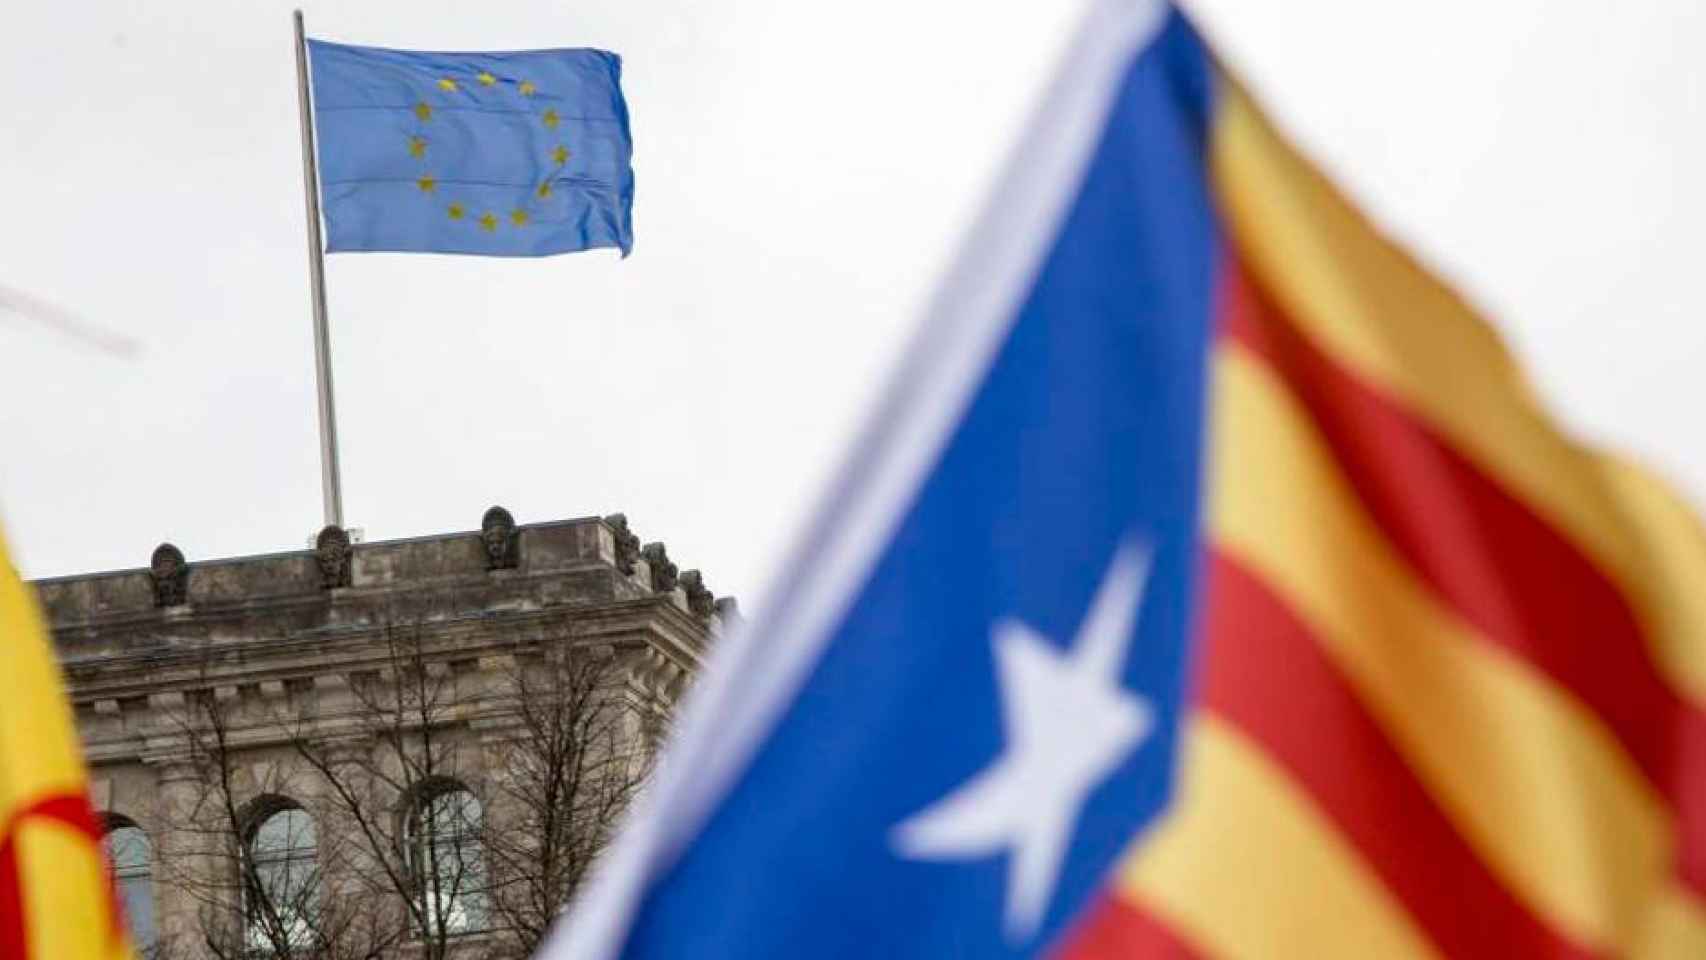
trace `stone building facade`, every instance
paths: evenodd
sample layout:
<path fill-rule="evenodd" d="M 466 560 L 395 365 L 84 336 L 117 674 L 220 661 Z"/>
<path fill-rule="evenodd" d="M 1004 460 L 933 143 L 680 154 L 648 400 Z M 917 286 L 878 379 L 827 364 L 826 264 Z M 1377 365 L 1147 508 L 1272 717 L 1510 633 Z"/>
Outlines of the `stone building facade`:
<path fill-rule="evenodd" d="M 475 532 L 364 544 L 329 526 L 309 551 L 195 562 L 168 543 L 157 548 L 148 568 L 35 581 L 68 680 L 91 774 L 94 805 L 106 818 L 118 882 L 137 934 L 163 957 L 290 955 L 392 957 L 513 956 L 519 948 L 498 933 L 528 916 L 504 909 L 500 860 L 522 892 L 540 848 L 529 832 L 558 817 L 598 820 L 625 797 L 617 780 L 642 769 L 678 693 L 734 610 L 732 600 L 716 601 L 698 571 L 679 572 L 660 542 L 642 546 L 621 515 L 518 526 L 495 506 Z M 591 725 L 586 703 L 550 716 L 536 702 L 565 664 L 596 664 L 597 703 L 614 725 Z M 550 774 L 587 794 L 573 800 L 520 782 L 543 773 L 553 724 L 595 744 L 560 752 L 581 767 Z M 577 839 L 544 859 L 564 862 L 589 848 Z M 487 837 L 518 844 L 500 851 L 483 847 Z M 552 878 L 546 899 L 574 879 Z"/>

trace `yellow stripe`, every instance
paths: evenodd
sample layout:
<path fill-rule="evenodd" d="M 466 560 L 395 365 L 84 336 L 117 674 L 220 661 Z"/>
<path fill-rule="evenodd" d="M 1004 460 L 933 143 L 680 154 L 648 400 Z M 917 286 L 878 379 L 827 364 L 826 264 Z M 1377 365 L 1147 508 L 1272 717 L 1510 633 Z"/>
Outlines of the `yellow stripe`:
<path fill-rule="evenodd" d="M 1632 573 L 1638 582 L 1629 585 L 1627 576 L 1616 579 L 1626 596 L 1632 596 L 1659 669 L 1697 705 L 1706 707 L 1706 594 L 1706 536 L 1692 511 L 1651 474 L 1631 463 L 1597 455 L 1593 463 L 1603 485 L 1620 508 L 1620 518 L 1633 543 L 1628 550 L 1647 559 L 1646 577 Z"/>
<path fill-rule="evenodd" d="M 51 653 L 33 593 L 16 576 L 5 552 L 5 541 L 0 538 L 0 676 L 6 677 L 6 692 L 0 699 L 0 823 L 16 807 L 37 801 L 46 793 L 83 790 L 84 775 L 70 708 L 63 691 L 58 666 Z"/>
<path fill-rule="evenodd" d="M 111 937 L 110 890 L 97 841 L 49 820 L 17 819 L 18 812 L 54 794 L 84 794 L 86 781 L 70 706 L 65 696 L 58 667 L 32 592 L 16 576 L 0 537 L 0 675 L 7 683 L 0 701 L 0 829 L 15 831 L 21 893 L 24 904 L 23 924 L 32 957 L 126 960 L 132 956 L 126 937 Z"/>
<path fill-rule="evenodd" d="M 1217 544 L 1258 573 L 1305 621 L 1458 828 L 1506 885 L 1565 935 L 1605 950 L 1630 944 L 1646 903 L 1670 880 L 1674 836 L 1666 808 L 1594 713 L 1524 663 L 1481 639 L 1415 581 L 1363 512 L 1295 399 L 1266 365 L 1239 346 L 1223 347 L 1216 358 L 1210 527 Z"/>
<path fill-rule="evenodd" d="M 1178 807 L 1121 867 L 1117 891 L 1163 919 L 1174 931 L 1209 955 L 1226 958 L 1331 957 L 1399 959 L 1435 957 L 1430 944 L 1385 887 L 1296 785 L 1255 745 L 1225 722 L 1200 713 L 1193 721 L 1185 746 Z"/>
<path fill-rule="evenodd" d="M 1291 319 L 1335 360 L 1399 398 L 1474 462 L 1534 508 L 1596 563 L 1631 601 L 1662 671 L 1684 696 L 1706 706 L 1706 589 L 1706 542 L 1696 521 L 1650 481 L 1626 483 L 1629 467 L 1604 466 L 1556 430 L 1494 332 L 1462 300 L 1383 238 L 1275 133 L 1241 90 L 1227 82 L 1218 111 L 1212 158 L 1218 190 L 1241 258 Z"/>
<path fill-rule="evenodd" d="M 61 960 L 132 960 L 125 938 L 110 937 L 112 919 L 108 907 L 111 889 L 99 847 L 75 832 L 53 823 L 31 823 L 20 830 L 19 847 L 23 897 L 31 958 L 57 958 Z"/>
<path fill-rule="evenodd" d="M 1646 906 L 1646 911 L 1625 955 L 1633 960 L 1694 960 L 1706 956 L 1706 918 L 1697 899 L 1680 887 L 1674 885 L 1658 893 Z"/>

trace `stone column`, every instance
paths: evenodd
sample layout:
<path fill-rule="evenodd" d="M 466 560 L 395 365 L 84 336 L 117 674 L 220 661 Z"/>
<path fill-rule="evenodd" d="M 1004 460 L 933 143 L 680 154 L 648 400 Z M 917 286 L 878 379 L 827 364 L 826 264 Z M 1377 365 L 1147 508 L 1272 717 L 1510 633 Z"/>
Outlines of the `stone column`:
<path fill-rule="evenodd" d="M 344 918 L 328 918 L 334 928 L 348 923 L 357 925 L 350 930 L 360 940 L 364 928 L 368 934 L 378 933 L 377 927 L 401 922 L 401 904 L 394 903 L 381 867 L 352 814 L 332 796 L 330 784 L 318 780 L 314 785 L 312 801 L 316 815 L 322 883 L 320 894 L 321 909 L 330 913 L 343 912 Z M 372 760 L 372 741 L 362 734 L 342 734 L 327 737 L 320 742 L 332 776 L 349 788 L 364 792 L 369 785 L 366 769 Z M 366 796 L 365 801 L 382 809 L 364 811 L 371 815 L 383 815 L 386 797 Z"/>
<path fill-rule="evenodd" d="M 213 839 L 193 822 L 194 812 L 203 792 L 198 771 L 187 759 L 174 758 L 144 761 L 156 774 L 156 806 L 152 819 L 157 826 L 150 837 L 156 848 L 154 885 L 159 942 L 175 944 L 171 955 L 200 960 L 205 956 L 200 912 L 204 906 L 185 883 L 187 877 L 204 889 L 211 889 L 212 871 L 219 868 L 219 859 L 209 856 L 205 844 Z"/>

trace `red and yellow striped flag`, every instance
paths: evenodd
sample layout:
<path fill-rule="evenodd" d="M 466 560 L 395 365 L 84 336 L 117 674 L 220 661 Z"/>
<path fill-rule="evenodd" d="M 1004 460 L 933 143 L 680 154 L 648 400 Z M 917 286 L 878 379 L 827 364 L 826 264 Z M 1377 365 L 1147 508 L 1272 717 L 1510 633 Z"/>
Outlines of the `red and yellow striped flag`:
<path fill-rule="evenodd" d="M 554 946 L 552 958 L 1133 958 L 1706 958 L 1706 535 L 1689 511 L 1639 469 L 1573 443 L 1543 411 L 1489 324 L 1375 229 L 1272 129 L 1242 89 L 1221 74 L 1188 20 L 1160 0 L 1095 2 L 985 219 L 775 601 L 776 606 L 712 662 L 639 818 Z"/>
<path fill-rule="evenodd" d="M 87 779 L 68 700 L 32 594 L 16 576 L 0 539 L 0 675 L 6 683 L 0 698 L 0 960 L 115 960 L 132 956 L 101 849 L 101 830 L 87 800 Z"/>
<path fill-rule="evenodd" d="M 1241 90 L 1223 79 L 1209 138 L 1212 173 L 1228 238 L 1212 372 L 1205 623 L 1177 806 L 1132 851 L 1066 951 L 1068 956 L 1173 955 L 1228 957 L 1706 957 L 1706 538 L 1688 509 L 1639 468 L 1572 442 L 1543 411 L 1489 324 L 1378 232 L 1280 138 Z"/>

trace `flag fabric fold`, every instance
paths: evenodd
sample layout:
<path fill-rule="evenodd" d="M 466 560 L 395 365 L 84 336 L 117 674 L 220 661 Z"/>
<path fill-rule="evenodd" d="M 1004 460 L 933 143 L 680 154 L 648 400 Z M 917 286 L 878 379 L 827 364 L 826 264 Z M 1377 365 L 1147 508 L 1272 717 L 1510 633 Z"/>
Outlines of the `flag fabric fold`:
<path fill-rule="evenodd" d="M 445 53 L 372 48 L 308 40 L 320 181 L 328 251 L 406 251 L 508 256 L 541 256 L 605 247 L 631 252 L 634 180 L 628 113 L 620 85 L 621 61 L 615 54 L 593 49 Z"/>
<path fill-rule="evenodd" d="M 1489 323 L 1372 225 L 1280 136 L 1177 12 L 1154 3 L 1097 2 L 1065 69 L 912 353 L 768 611 L 716 655 L 642 809 L 545 957 L 1547 957 L 1706 957 L 1706 534 L 1684 505 L 1639 468 L 1573 442 L 1541 408 Z"/>
<path fill-rule="evenodd" d="M 15 574 L 0 538 L 0 674 L 6 678 L 6 694 L 0 697 L 0 960 L 120 960 L 133 956 L 101 848 L 103 829 L 91 809 L 81 751 L 60 674 L 33 595 Z"/>

